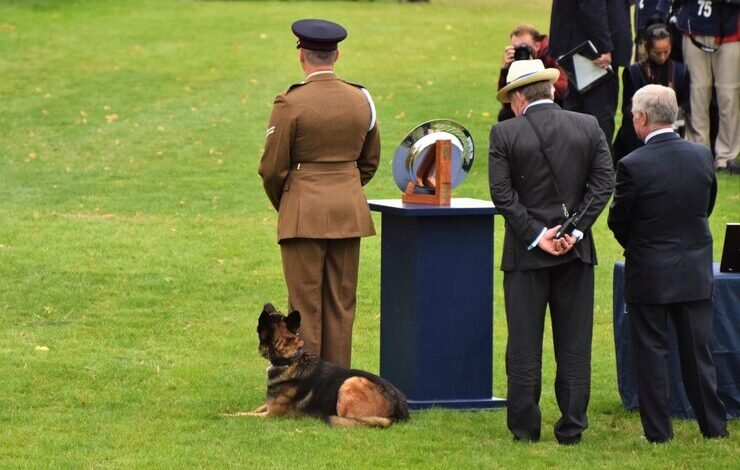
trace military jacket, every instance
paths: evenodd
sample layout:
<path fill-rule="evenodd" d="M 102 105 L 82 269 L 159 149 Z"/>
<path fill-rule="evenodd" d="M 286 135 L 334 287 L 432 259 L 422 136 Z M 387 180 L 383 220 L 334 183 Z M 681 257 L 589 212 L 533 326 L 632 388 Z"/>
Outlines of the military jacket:
<path fill-rule="evenodd" d="M 265 146 L 259 169 L 267 196 L 278 211 L 278 241 L 293 238 L 349 238 L 373 235 L 375 231 L 367 202 L 362 188 L 373 176 L 378 167 L 380 158 L 380 138 L 375 116 L 375 109 L 369 93 L 362 87 L 342 81 L 331 71 L 310 74 L 304 82 L 292 86 L 276 97 L 268 126 Z"/>

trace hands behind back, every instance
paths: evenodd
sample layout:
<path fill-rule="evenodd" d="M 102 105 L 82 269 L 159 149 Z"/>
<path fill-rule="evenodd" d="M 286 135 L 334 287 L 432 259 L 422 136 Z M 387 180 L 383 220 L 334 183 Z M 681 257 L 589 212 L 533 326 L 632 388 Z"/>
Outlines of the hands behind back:
<path fill-rule="evenodd" d="M 558 225 L 549 229 L 548 229 L 539 241 L 537 246 L 544 251 L 554 256 L 561 256 L 570 251 L 577 241 L 577 240 L 574 236 L 567 234 L 560 238 L 553 238 L 561 226 Z"/>

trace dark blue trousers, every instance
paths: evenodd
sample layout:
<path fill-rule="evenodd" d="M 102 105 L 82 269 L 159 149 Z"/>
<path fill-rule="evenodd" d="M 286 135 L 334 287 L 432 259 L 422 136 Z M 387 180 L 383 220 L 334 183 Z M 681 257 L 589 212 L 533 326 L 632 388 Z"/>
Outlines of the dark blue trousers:
<path fill-rule="evenodd" d="M 727 432 L 726 409 L 718 396 L 716 372 L 708 344 L 712 329 L 713 309 L 711 299 L 697 301 L 671 304 L 628 304 L 628 314 L 630 329 L 630 347 L 637 380 L 639 410 L 646 438 L 653 442 L 665 442 L 673 437 L 670 409 L 670 381 L 668 375 L 667 356 L 668 352 L 667 323 L 669 315 L 676 331 L 678 350 L 684 387 L 686 394 L 703 435 L 708 438 L 725 436 Z"/>

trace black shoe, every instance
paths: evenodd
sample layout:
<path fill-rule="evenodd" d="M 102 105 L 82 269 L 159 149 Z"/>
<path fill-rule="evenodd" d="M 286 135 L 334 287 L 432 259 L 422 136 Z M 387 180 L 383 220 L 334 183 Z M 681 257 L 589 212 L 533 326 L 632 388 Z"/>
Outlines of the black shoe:
<path fill-rule="evenodd" d="M 715 435 L 705 435 L 703 436 L 707 439 L 724 439 L 729 437 L 729 433 L 726 429 L 723 433 Z"/>
<path fill-rule="evenodd" d="M 564 438 L 557 438 L 558 444 L 568 446 L 572 445 L 576 445 L 581 442 L 582 436 L 583 435 L 579 434 L 578 435 L 570 437 Z"/>
<path fill-rule="evenodd" d="M 528 443 L 534 444 L 535 443 L 539 442 L 539 437 L 535 438 L 527 438 L 519 437 L 515 435 L 513 435 L 513 441 L 517 442 Z"/>
<path fill-rule="evenodd" d="M 715 170 L 716 173 L 725 173 L 731 175 L 740 174 L 740 165 L 736 165 L 734 160 L 729 160 L 726 165 L 727 166 L 721 167 L 717 167 Z"/>
<path fill-rule="evenodd" d="M 661 444 L 670 442 L 673 438 L 673 436 L 662 438 L 651 438 L 646 436 L 647 441 L 653 444 Z"/>

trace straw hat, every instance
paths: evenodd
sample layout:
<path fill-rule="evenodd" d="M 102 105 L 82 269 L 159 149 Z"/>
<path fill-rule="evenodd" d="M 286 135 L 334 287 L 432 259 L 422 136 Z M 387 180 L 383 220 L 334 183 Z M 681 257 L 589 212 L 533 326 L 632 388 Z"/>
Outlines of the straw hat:
<path fill-rule="evenodd" d="M 543 62 L 538 59 L 533 60 L 518 60 L 511 63 L 507 76 L 507 85 L 500 90 L 497 94 L 497 99 L 503 103 L 510 103 L 508 93 L 518 88 L 540 81 L 548 81 L 555 84 L 560 75 L 560 71 L 555 68 L 545 68 Z"/>

